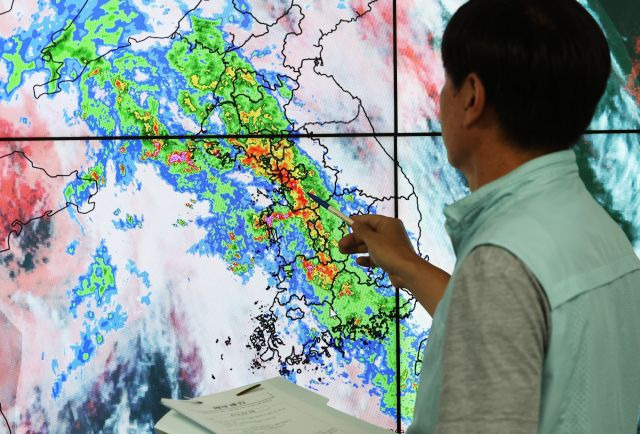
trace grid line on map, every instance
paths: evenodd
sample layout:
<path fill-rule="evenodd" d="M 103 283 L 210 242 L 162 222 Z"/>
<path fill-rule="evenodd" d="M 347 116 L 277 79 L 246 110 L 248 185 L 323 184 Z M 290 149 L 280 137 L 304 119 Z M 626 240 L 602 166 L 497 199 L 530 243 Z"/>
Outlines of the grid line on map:
<path fill-rule="evenodd" d="M 372 137 L 391 137 L 395 138 L 410 137 L 442 137 L 442 132 L 357 132 L 353 133 L 292 133 L 270 134 L 256 134 L 252 133 L 242 134 L 187 134 L 165 135 L 97 135 L 73 136 L 28 136 L 0 137 L 0 142 L 20 141 L 25 142 L 52 141 L 85 141 L 108 140 L 175 140 L 198 139 L 202 140 L 213 139 L 246 139 L 250 138 L 267 139 L 277 139 L 318 138 L 349 138 Z M 611 129 L 609 130 L 586 130 L 582 135 L 640 134 L 640 129 Z"/>
<path fill-rule="evenodd" d="M 392 0 L 392 26 L 393 48 L 393 152 L 394 206 L 394 216 L 397 220 L 399 216 L 399 202 L 398 167 L 399 163 L 398 158 L 398 135 L 399 131 L 398 124 L 398 74 L 397 51 L 397 7 L 396 0 Z M 399 288 L 395 287 L 395 343 L 396 349 L 395 360 L 396 370 L 395 374 L 396 386 L 396 432 L 401 434 L 402 430 L 401 397 L 401 358 L 400 297 L 400 292 Z"/>
<path fill-rule="evenodd" d="M 0 142 L 20 141 L 25 142 L 52 141 L 85 141 L 108 140 L 175 140 L 198 139 L 204 140 L 211 139 L 247 139 L 251 138 L 266 139 L 277 139 L 318 138 L 350 138 L 373 137 L 391 137 L 395 138 L 410 137 L 442 137 L 442 132 L 355 132 L 353 133 L 302 133 L 258 134 L 254 133 L 240 134 L 186 134 L 164 135 L 96 135 L 74 136 L 28 136 L 0 137 Z M 582 135 L 640 134 L 640 129 L 609 129 L 607 130 L 586 130 Z"/>

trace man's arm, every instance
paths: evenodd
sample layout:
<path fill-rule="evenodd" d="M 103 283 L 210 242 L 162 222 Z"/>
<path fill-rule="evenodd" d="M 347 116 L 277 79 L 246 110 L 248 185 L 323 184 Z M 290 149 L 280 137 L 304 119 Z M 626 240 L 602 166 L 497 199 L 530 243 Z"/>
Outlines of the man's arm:
<path fill-rule="evenodd" d="M 448 315 L 443 354 L 443 381 L 440 394 L 437 433 L 536 433 L 538 426 L 541 380 L 544 358 L 550 330 L 550 315 L 545 293 L 535 278 L 519 259 L 506 250 L 495 246 L 479 246 L 466 257 L 456 273 Z"/>

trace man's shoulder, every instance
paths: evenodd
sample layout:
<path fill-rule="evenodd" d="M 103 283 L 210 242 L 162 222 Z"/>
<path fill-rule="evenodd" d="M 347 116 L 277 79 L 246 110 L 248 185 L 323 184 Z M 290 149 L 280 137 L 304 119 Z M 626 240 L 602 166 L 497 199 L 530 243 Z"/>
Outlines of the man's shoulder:
<path fill-rule="evenodd" d="M 469 250 L 479 244 L 495 244 L 506 248 L 522 260 L 527 261 L 517 249 L 531 251 L 540 256 L 544 250 L 544 256 L 559 254 L 573 249 L 572 254 L 582 254 L 592 248 L 610 250 L 617 249 L 621 255 L 633 252 L 631 244 L 622 230 L 612 218 L 587 190 L 579 176 L 576 174 L 569 178 L 529 188 L 525 186 L 520 190 L 508 195 L 492 210 L 487 211 L 488 216 L 476 230 Z"/>
<path fill-rule="evenodd" d="M 615 279 L 626 272 L 638 268 L 640 263 L 629 240 L 621 229 L 588 192 L 582 183 L 576 183 L 567 190 L 554 195 L 554 188 L 529 195 L 514 195 L 513 200 L 498 210 L 477 230 L 469 244 L 469 252 L 481 245 L 489 244 L 502 247 L 523 262 L 542 285 L 553 307 L 585 291 Z"/>

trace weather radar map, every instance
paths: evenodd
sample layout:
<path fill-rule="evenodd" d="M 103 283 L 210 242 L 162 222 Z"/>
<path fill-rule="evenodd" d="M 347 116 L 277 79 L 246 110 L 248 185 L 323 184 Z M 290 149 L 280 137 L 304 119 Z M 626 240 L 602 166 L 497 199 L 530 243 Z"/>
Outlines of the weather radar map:
<path fill-rule="evenodd" d="M 159 403 L 162 397 L 181 398 L 220 391 L 278 375 L 325 396 L 335 408 L 391 430 L 410 424 L 422 359 L 431 320 L 407 290 L 393 288 L 383 271 L 360 268 L 353 258 L 338 253 L 337 241 L 349 231 L 344 223 L 308 199 L 311 191 L 347 214 L 374 213 L 402 217 L 419 254 L 450 272 L 456 262 L 444 228 L 442 208 L 469 193 L 463 177 L 449 165 L 439 130 L 438 98 L 444 79 L 439 50 L 442 31 L 461 1 L 377 0 L 134 0 L 0 1 L 0 385 L 0 408 L 13 432 L 152 432 L 154 423 L 168 411 Z M 634 187 L 640 161 L 640 44 L 640 28 L 616 2 L 582 2 L 603 26 L 611 45 L 614 68 L 608 91 L 594 118 L 593 130 L 611 130 L 586 136 L 575 148 L 586 184 L 636 243 L 640 236 L 640 197 Z"/>

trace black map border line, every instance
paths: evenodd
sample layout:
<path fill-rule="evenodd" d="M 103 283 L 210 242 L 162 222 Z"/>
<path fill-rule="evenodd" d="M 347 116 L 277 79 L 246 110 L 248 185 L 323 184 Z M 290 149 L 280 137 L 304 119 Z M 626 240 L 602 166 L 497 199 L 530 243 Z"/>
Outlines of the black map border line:
<path fill-rule="evenodd" d="M 57 36 L 69 29 L 76 21 L 90 0 L 86 0 L 75 16 L 67 25 L 59 29 L 50 35 L 51 44 L 45 47 L 41 51 L 41 58 L 45 63 L 49 61 L 58 65 L 53 74 L 51 79 L 44 83 L 34 85 L 32 89 L 34 98 L 37 100 L 44 95 L 53 95 L 62 91 L 60 85 L 64 83 L 72 83 L 77 81 L 84 73 L 90 64 L 99 60 L 118 50 L 133 46 L 131 42 L 140 43 L 150 39 L 174 39 L 179 32 L 182 21 L 190 14 L 199 7 L 204 0 L 199 0 L 195 6 L 185 12 L 178 22 L 175 30 L 166 36 L 155 36 L 149 35 L 142 39 L 138 40 L 132 37 L 127 37 L 127 43 L 109 50 L 103 54 L 93 59 L 88 59 L 84 62 L 82 70 L 76 74 L 74 78 L 62 78 L 60 71 L 64 65 L 64 62 L 59 62 L 53 59 L 50 51 L 60 42 L 55 40 Z M 36 94 L 36 89 L 45 88 L 52 83 L 55 83 L 56 89 L 51 92 L 44 90 L 41 94 Z"/>
<path fill-rule="evenodd" d="M 13 434 L 12 433 L 11 427 L 7 418 L 2 410 L 2 406 L 0 402 L 0 413 L 2 416 L 5 422 L 8 429 L 9 434 Z"/>
<path fill-rule="evenodd" d="M 8 9 L 4 11 L 0 12 L 0 16 L 6 14 L 10 13 L 12 11 L 15 1 L 16 0 L 12 0 L 10 5 Z M 0 411 L 1 413 L 1 408 Z"/>
<path fill-rule="evenodd" d="M 80 176 L 78 168 L 67 174 L 61 174 L 53 175 L 48 173 L 46 169 L 35 165 L 33 161 L 26 155 L 24 151 L 16 150 L 4 155 L 0 155 L 0 160 L 4 158 L 8 158 L 16 154 L 21 155 L 34 169 L 41 170 L 48 177 L 52 179 L 70 177 L 75 175 L 76 179 L 93 183 L 94 190 L 89 195 L 87 202 L 92 208 L 84 212 L 80 210 L 80 205 L 73 202 L 65 202 L 64 206 L 56 210 L 47 210 L 39 216 L 34 217 L 26 221 L 22 221 L 19 219 L 14 220 L 9 227 L 13 228 L 9 232 L 6 239 L 6 249 L 0 249 L 0 253 L 11 251 L 11 235 L 18 236 L 22 233 L 23 228 L 33 222 L 41 219 L 50 218 L 72 206 L 78 214 L 88 214 L 94 210 L 96 203 L 92 200 L 99 190 L 98 182 L 94 179 Z M 16 227 L 19 229 L 14 229 Z"/>

